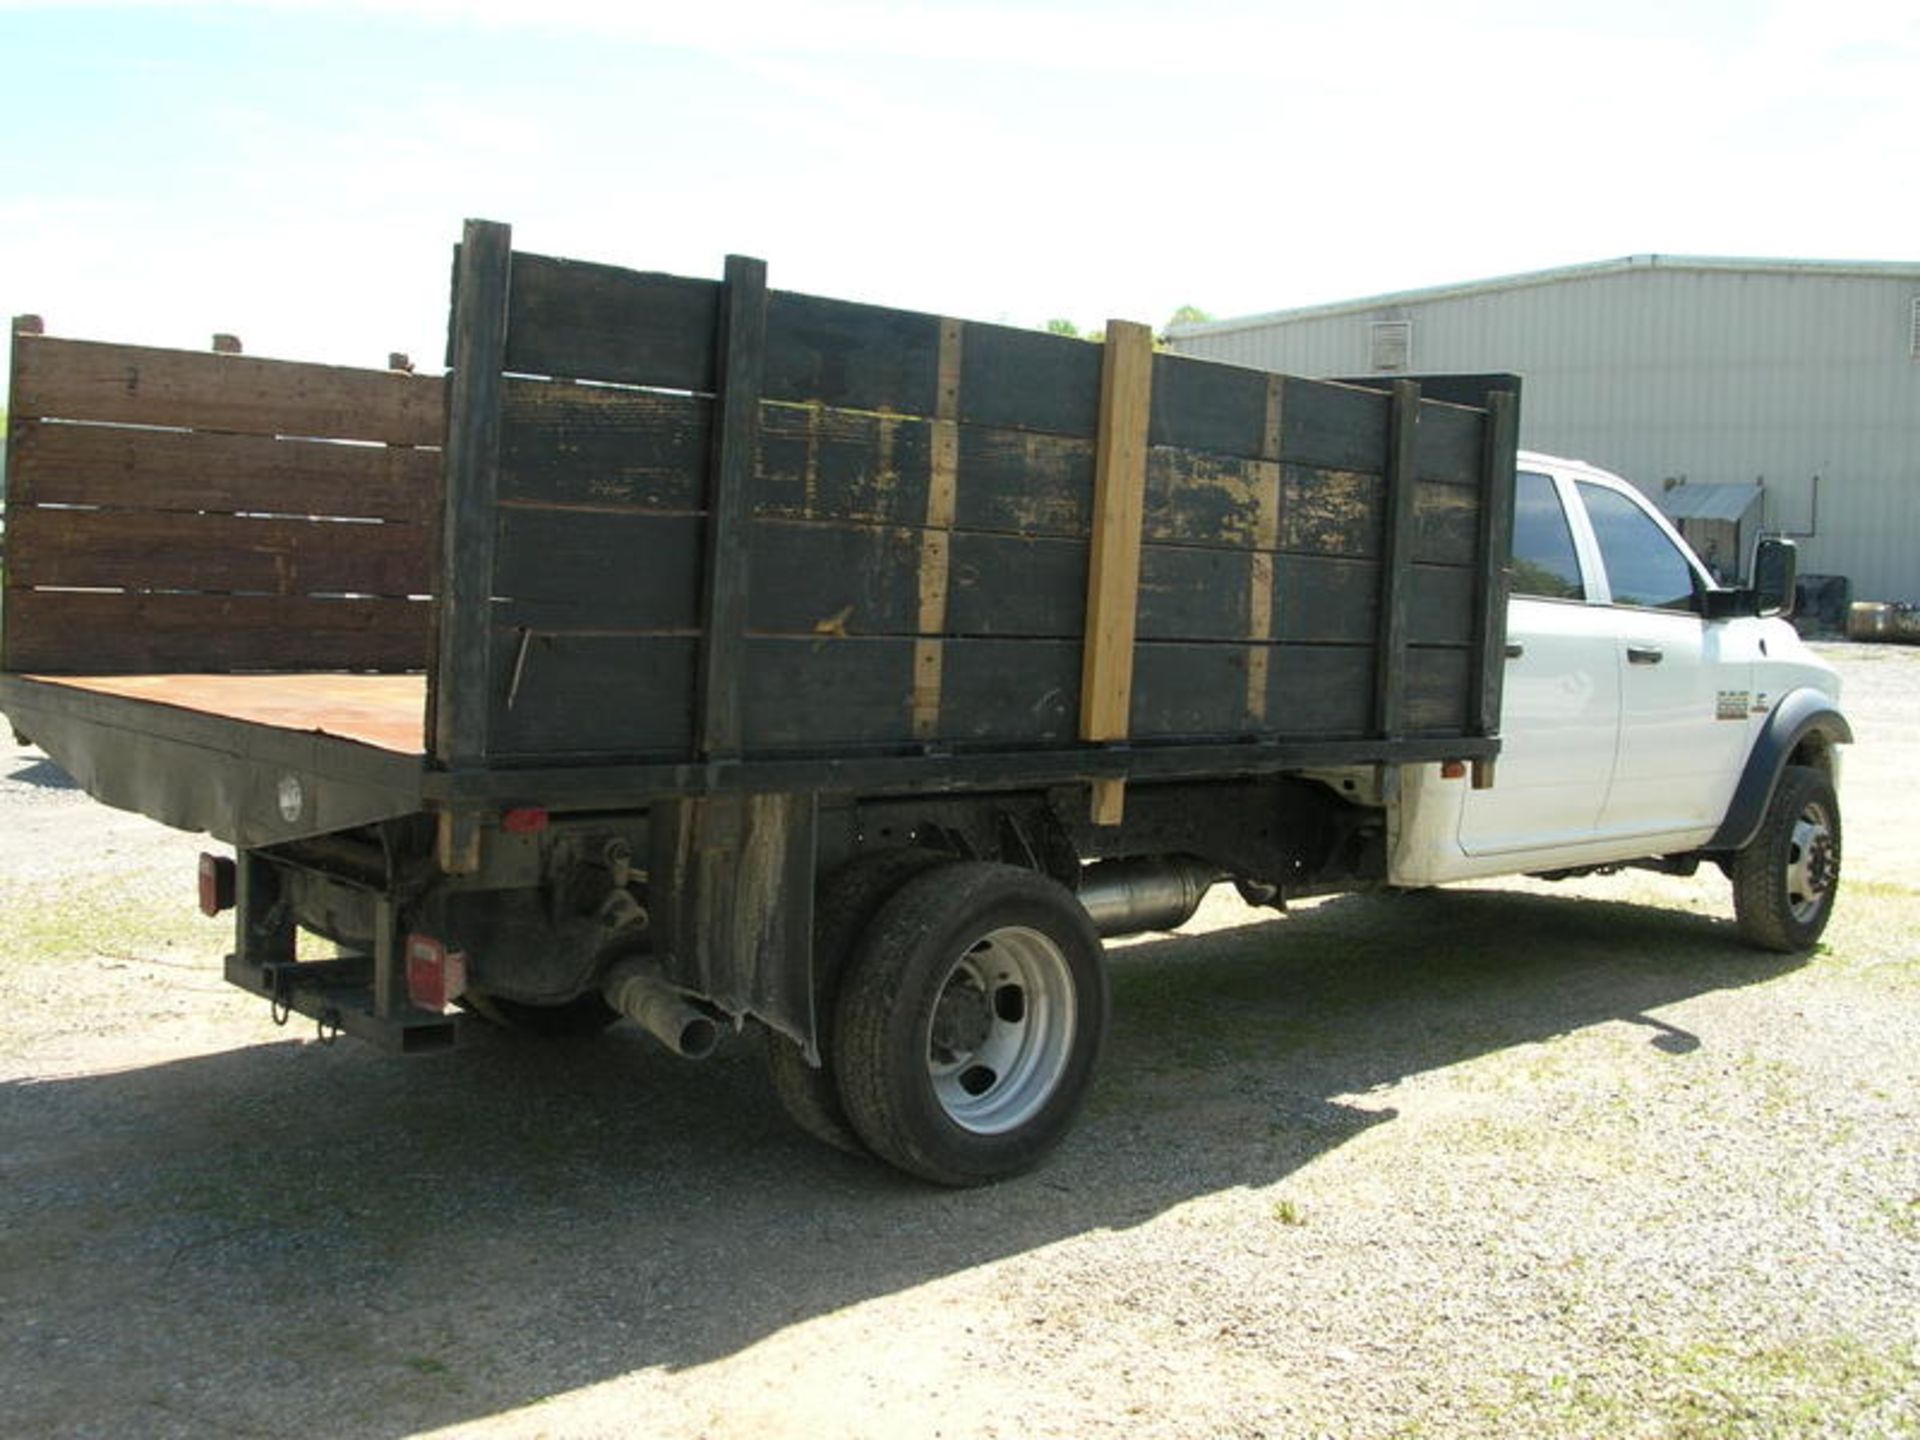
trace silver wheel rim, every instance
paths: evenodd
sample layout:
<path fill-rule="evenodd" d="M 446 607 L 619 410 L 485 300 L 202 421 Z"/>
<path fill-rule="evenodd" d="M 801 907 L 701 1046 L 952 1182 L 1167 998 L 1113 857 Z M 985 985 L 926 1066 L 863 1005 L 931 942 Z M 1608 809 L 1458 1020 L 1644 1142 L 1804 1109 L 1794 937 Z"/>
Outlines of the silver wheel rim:
<path fill-rule="evenodd" d="M 1069 1063 L 1077 1022 L 1076 990 L 1064 951 L 1043 933 L 1022 927 L 1005 927 L 988 933 L 955 962 L 946 975 L 929 1024 L 925 1053 L 934 1096 L 949 1119 L 965 1130 L 984 1135 L 1007 1133 L 1030 1121 L 1054 1093 Z"/>
<path fill-rule="evenodd" d="M 1789 838 L 1785 878 L 1786 903 L 1796 922 L 1805 923 L 1816 917 L 1831 893 L 1837 876 L 1839 855 L 1829 816 L 1824 806 L 1816 802 L 1807 805 L 1793 823 Z"/>

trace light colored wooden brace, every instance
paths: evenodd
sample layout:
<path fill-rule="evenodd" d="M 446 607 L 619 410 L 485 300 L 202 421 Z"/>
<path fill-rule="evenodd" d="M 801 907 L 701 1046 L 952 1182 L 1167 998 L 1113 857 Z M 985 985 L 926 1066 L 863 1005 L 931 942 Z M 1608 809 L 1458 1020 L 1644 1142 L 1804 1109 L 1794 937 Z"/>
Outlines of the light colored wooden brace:
<path fill-rule="evenodd" d="M 1080 739 L 1092 742 L 1124 740 L 1129 734 L 1149 430 L 1153 344 L 1150 328 L 1133 322 L 1109 321 L 1105 337 L 1082 679 Z M 1092 819 L 1099 825 L 1118 825 L 1124 817 L 1124 779 L 1110 778 L 1093 782 Z"/>
<path fill-rule="evenodd" d="M 913 690 L 913 729 L 916 739 L 929 742 L 937 738 L 942 698 L 944 633 L 947 627 L 952 531 L 955 515 L 959 453 L 958 419 L 962 334 L 960 321 L 946 318 L 941 324 L 936 411 L 931 434 L 931 472 L 925 522 L 921 535 L 917 636 L 914 649 Z"/>

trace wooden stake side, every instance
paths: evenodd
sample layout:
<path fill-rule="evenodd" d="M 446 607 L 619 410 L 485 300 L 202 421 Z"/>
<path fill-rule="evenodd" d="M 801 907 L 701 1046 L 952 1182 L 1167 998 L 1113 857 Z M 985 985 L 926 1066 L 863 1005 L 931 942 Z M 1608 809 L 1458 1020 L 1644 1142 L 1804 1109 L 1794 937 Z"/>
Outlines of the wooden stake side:
<path fill-rule="evenodd" d="M 1129 734 L 1147 463 L 1153 345 L 1150 328 L 1133 322 L 1111 321 L 1107 326 L 1104 350 L 1082 680 L 1080 739 L 1091 742 L 1125 740 Z M 1119 824 L 1123 813 L 1123 780 L 1105 780 L 1094 783 L 1094 822 L 1103 825 Z"/>
<path fill-rule="evenodd" d="M 697 739 L 699 758 L 708 761 L 737 759 L 745 743 L 742 674 L 745 662 L 748 594 L 748 532 L 751 486 L 767 349 L 767 266 L 752 257 L 727 256 L 715 348 L 719 381 L 710 464 L 701 602 L 702 626 L 696 673 Z"/>
<path fill-rule="evenodd" d="M 918 575 L 918 618 L 914 660 L 912 705 L 914 738 L 930 743 L 938 737 L 942 702 L 945 632 L 948 626 L 952 533 L 955 523 L 959 461 L 959 396 L 963 327 L 958 320 L 944 319 L 941 324 L 936 414 L 933 421 L 931 472 Z"/>
<path fill-rule="evenodd" d="M 501 370 L 508 323 L 511 229 L 501 224 L 470 219 L 465 226 L 453 299 L 452 346 L 453 370 L 446 380 L 443 515 L 438 572 L 435 578 L 437 640 L 428 692 L 428 730 L 434 760 L 450 770 L 483 767 L 490 752 L 492 676 L 489 608 L 494 574 L 499 482 Z M 445 857 L 457 864 L 472 857 L 463 844 L 448 844 Z M 236 366 L 250 362 L 209 357 L 201 363 Z"/>

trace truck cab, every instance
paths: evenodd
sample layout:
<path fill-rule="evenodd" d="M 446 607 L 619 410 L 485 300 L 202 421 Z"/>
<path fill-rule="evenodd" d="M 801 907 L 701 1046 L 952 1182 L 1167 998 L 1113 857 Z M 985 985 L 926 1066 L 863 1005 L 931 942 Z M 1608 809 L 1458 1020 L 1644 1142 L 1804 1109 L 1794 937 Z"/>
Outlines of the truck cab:
<path fill-rule="evenodd" d="M 1844 739 L 1835 672 L 1807 650 L 1774 601 L 1719 585 L 1665 517 L 1625 480 L 1588 464 L 1522 451 L 1517 463 L 1500 759 L 1479 787 L 1442 781 L 1437 767 L 1417 767 L 1405 779 L 1403 818 L 1390 869 L 1395 884 L 1418 885 L 1506 873 L 1564 870 L 1740 848 L 1751 825 L 1735 812 L 1745 790 L 1770 789 L 1777 772 L 1749 781 L 1749 772 L 1799 759 L 1835 779 L 1833 740 Z M 1816 713 L 1829 718 L 1796 736 L 1800 754 L 1778 732 Z"/>

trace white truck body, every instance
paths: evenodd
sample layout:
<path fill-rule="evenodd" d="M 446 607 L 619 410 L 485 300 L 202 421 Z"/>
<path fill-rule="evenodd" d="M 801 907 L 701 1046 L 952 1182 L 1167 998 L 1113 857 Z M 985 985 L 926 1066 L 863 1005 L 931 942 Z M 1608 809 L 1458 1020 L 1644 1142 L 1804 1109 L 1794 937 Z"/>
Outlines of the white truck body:
<path fill-rule="evenodd" d="M 1693 599 L 1719 587 L 1667 520 L 1625 480 L 1586 464 L 1522 451 L 1518 465 L 1513 572 L 1499 758 L 1489 787 L 1478 788 L 1432 764 L 1402 769 L 1389 864 L 1391 884 L 1413 887 L 1491 876 L 1601 866 L 1697 852 L 1721 831 L 1753 751 L 1782 696 L 1806 691 L 1838 710 L 1839 679 L 1781 618 L 1738 613 L 1711 619 Z"/>

